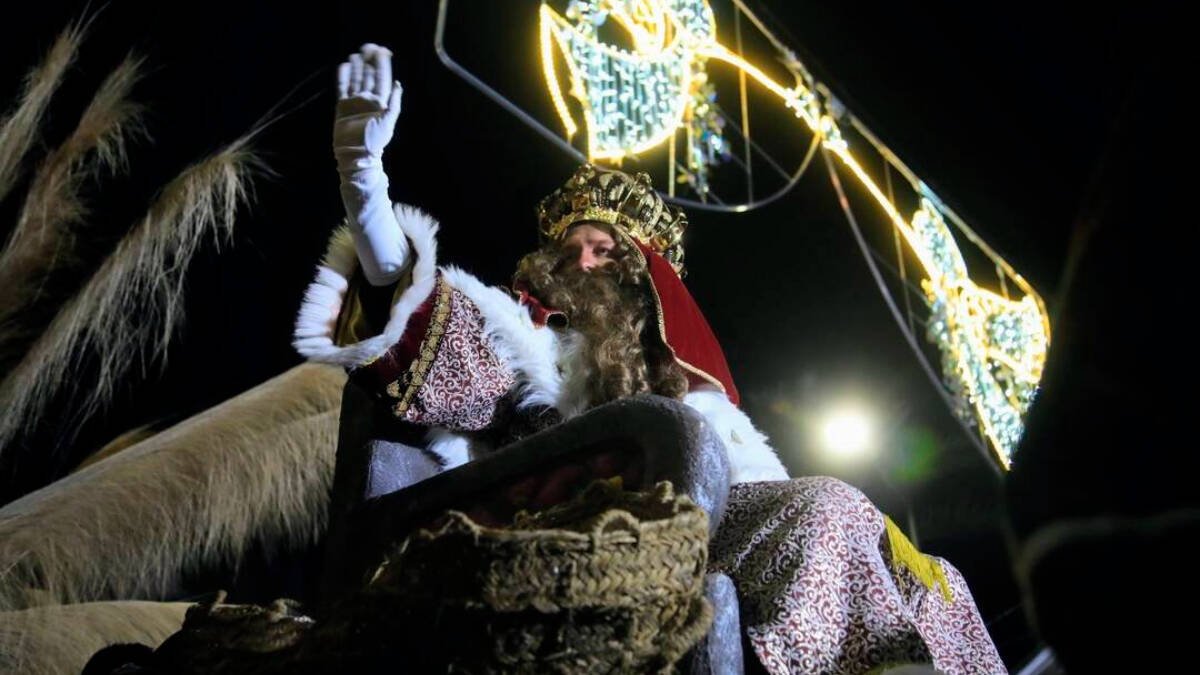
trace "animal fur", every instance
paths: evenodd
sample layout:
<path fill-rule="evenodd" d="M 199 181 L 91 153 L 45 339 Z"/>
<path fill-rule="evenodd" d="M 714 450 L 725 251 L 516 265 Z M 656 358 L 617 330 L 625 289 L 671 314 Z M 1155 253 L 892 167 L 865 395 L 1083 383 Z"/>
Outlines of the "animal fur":
<path fill-rule="evenodd" d="M 74 675 L 80 672 L 94 653 L 105 646 L 121 643 L 138 643 L 154 648 L 181 627 L 189 603 L 163 603 L 139 601 L 120 601 L 41 607 L 0 613 L 0 675 Z"/>
<path fill-rule="evenodd" d="M 63 604 L 110 599 L 168 599 L 186 571 L 234 565 L 253 543 L 270 550 L 298 549 L 312 544 L 324 533 L 335 451 L 344 372 L 327 366 L 306 363 L 118 453 L 0 508 L 0 612 L 41 604 Z"/>

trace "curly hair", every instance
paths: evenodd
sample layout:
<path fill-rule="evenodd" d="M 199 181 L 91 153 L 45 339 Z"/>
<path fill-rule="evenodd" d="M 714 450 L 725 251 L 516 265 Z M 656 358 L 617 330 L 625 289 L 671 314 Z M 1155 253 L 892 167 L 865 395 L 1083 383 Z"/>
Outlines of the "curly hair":
<path fill-rule="evenodd" d="M 635 394 L 648 392 L 679 399 L 688 391 L 686 375 L 659 334 L 657 322 L 647 319 L 655 316 L 647 265 L 642 255 L 624 237 L 614 236 L 616 245 L 609 254 L 614 262 L 586 272 L 572 263 L 574 250 L 565 248 L 560 241 L 552 241 L 519 261 L 513 285 L 522 286 L 543 304 L 564 313 L 571 328 L 579 332 L 584 341 L 580 356 L 589 405 L 596 405 Z"/>

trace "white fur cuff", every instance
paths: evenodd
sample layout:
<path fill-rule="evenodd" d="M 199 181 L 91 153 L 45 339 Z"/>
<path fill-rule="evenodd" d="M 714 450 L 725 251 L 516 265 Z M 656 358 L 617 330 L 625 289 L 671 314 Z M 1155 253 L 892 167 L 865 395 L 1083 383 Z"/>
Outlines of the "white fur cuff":
<path fill-rule="evenodd" d="M 318 268 L 315 279 L 308 287 L 296 320 L 293 345 L 308 360 L 350 367 L 361 365 L 379 356 L 400 339 L 411 315 L 426 299 L 433 290 L 436 279 L 436 233 L 439 225 L 432 217 L 411 206 L 396 204 L 394 210 L 397 220 L 416 257 L 411 286 L 402 293 L 392 308 L 390 318 L 382 334 L 351 345 L 336 345 L 334 332 L 351 277 L 359 265 L 352 236 L 346 227 L 339 228 L 332 236 L 324 261 Z"/>

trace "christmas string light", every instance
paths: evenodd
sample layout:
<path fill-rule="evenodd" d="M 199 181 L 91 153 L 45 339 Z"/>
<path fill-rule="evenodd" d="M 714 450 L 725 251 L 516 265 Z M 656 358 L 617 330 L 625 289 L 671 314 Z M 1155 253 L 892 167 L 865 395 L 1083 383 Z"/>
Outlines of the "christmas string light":
<path fill-rule="evenodd" d="M 946 383 L 959 400 L 959 413 L 975 422 L 987 438 L 1000 464 L 1007 468 L 1023 431 L 1023 418 L 1037 392 L 1050 339 L 1050 326 L 1042 299 L 1029 284 L 941 204 L 934 194 L 887 152 L 886 156 L 909 178 L 920 198 L 920 206 L 911 218 L 905 218 L 853 154 L 831 110 L 839 107 L 811 83 L 802 64 L 788 51 L 782 60 L 796 82 L 785 86 L 718 42 L 714 17 L 707 0 L 572 0 L 563 15 L 544 3 L 540 10 L 540 46 L 544 75 L 552 101 L 569 139 L 578 132 L 555 68 L 555 48 L 565 63 L 569 95 L 581 106 L 589 159 L 615 161 L 644 152 L 673 139 L 680 128 L 690 132 L 685 164 L 690 173 L 682 177 L 702 196 L 707 189 L 707 171 L 729 153 L 713 105 L 716 94 L 705 73 L 710 61 L 720 61 L 738 69 L 779 98 L 864 187 L 916 256 L 925 274 L 921 284 L 931 311 L 927 334 L 941 352 Z M 1015 301 L 974 284 L 957 243 L 945 221 L 949 215 L 1025 294 Z M 631 50 L 601 42 L 597 29 L 609 22 L 627 32 Z"/>

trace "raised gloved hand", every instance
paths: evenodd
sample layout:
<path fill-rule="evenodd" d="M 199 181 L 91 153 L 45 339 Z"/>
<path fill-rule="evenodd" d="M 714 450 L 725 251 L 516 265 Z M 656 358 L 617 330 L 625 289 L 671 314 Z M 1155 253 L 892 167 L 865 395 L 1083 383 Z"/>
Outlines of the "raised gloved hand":
<path fill-rule="evenodd" d="M 403 269 L 408 253 L 408 243 L 397 221 L 388 192 L 388 179 L 383 169 L 382 158 L 385 147 L 391 140 L 401 107 L 402 86 L 392 79 L 391 51 L 375 44 L 366 44 L 338 68 L 338 99 L 333 131 L 333 147 L 341 182 L 340 190 L 360 261 L 368 281 L 375 286 L 394 282 Z"/>

